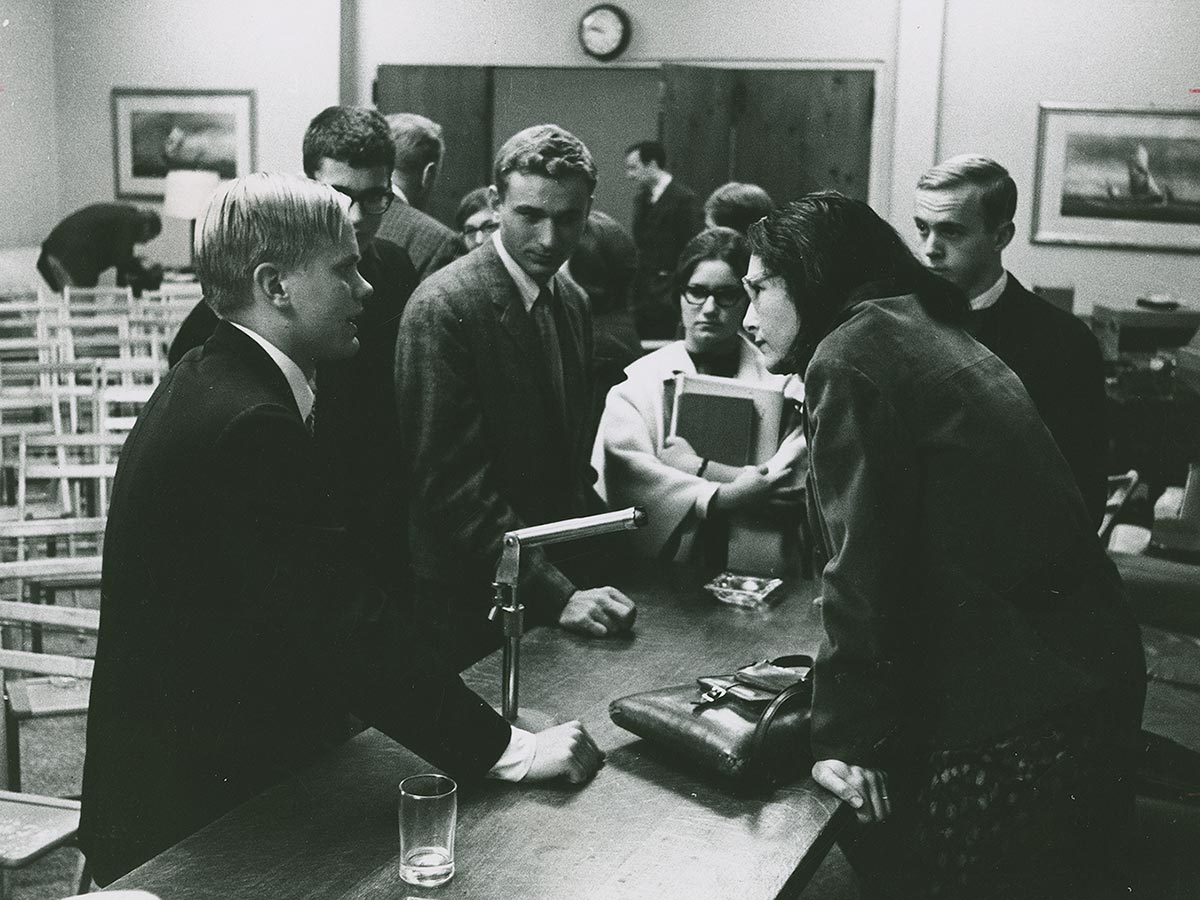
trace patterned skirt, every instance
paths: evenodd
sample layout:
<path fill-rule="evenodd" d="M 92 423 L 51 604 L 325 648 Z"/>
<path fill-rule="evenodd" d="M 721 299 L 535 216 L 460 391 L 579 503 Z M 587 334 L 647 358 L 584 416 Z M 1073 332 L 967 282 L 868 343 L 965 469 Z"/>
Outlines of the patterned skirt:
<path fill-rule="evenodd" d="M 1135 839 L 1133 743 L 1137 733 L 1117 733 L 1112 715 L 1060 717 L 969 749 L 939 750 L 924 757 L 905 778 L 892 779 L 893 817 L 881 825 L 864 826 L 842 844 L 847 857 L 859 874 L 863 897 L 944 898 L 1098 898 L 1130 895 L 1130 856 Z"/>

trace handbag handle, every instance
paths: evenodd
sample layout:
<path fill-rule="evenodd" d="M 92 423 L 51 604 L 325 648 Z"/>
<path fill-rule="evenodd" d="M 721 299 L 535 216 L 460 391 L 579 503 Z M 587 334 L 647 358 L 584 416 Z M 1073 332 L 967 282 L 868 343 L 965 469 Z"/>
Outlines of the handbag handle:
<path fill-rule="evenodd" d="M 773 780 L 766 756 L 766 745 L 768 732 L 773 721 L 790 700 L 803 692 L 811 692 L 811 683 L 807 678 L 784 689 L 771 701 L 761 715 L 755 729 L 751 742 L 752 751 L 750 757 L 759 769 L 758 776 L 764 783 L 771 784 Z M 810 655 L 794 654 L 772 660 L 773 664 L 786 667 L 805 666 L 812 667 L 814 661 Z"/>

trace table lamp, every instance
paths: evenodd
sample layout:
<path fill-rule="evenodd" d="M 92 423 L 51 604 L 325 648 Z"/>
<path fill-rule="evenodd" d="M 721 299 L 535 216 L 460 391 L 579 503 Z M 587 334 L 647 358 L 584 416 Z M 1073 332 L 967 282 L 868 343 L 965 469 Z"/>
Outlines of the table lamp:
<path fill-rule="evenodd" d="M 502 698 L 503 715 L 510 723 L 517 719 L 519 709 L 518 694 L 520 642 L 523 631 L 523 607 L 517 600 L 522 548 L 529 548 L 642 527 L 648 519 L 641 507 L 631 507 L 624 510 L 536 525 L 508 532 L 504 535 L 502 552 L 493 585 L 495 604 L 489 615 L 490 620 L 501 622 L 504 638 L 503 653 Z"/>
<path fill-rule="evenodd" d="M 204 170 L 170 170 L 166 175 L 163 208 L 163 215 L 189 221 L 189 266 L 194 270 L 195 262 L 194 233 L 196 220 L 203 211 L 209 199 L 220 183 L 220 176 L 216 172 Z"/>

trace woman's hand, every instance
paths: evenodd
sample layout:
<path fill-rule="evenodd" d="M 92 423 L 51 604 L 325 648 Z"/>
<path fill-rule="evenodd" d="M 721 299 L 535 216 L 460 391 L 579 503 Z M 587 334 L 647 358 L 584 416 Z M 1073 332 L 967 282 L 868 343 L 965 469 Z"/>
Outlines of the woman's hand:
<path fill-rule="evenodd" d="M 783 482 L 790 474 L 790 467 L 771 474 L 767 465 L 743 467 L 737 474 L 733 481 L 720 485 L 713 497 L 712 503 L 718 511 L 729 512 L 759 505 L 763 505 L 774 497 L 778 489 L 784 488 Z"/>
<path fill-rule="evenodd" d="M 858 821 L 864 823 L 881 822 L 891 814 L 887 777 L 883 770 L 852 765 L 836 759 L 825 759 L 814 762 L 811 775 L 819 784 L 856 809 Z"/>
<path fill-rule="evenodd" d="M 703 461 L 688 441 L 680 437 L 673 437 L 667 439 L 658 455 L 659 461 L 670 467 L 689 474 L 696 474 Z"/>

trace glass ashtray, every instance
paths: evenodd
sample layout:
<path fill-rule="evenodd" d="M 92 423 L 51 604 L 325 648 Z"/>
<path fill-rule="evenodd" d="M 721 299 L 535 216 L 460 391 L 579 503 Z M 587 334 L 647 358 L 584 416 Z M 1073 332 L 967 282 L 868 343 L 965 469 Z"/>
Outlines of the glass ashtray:
<path fill-rule="evenodd" d="M 749 575 L 726 571 L 721 573 L 704 585 L 705 589 L 721 602 L 736 606 L 748 608 L 758 608 L 769 606 L 774 598 L 770 596 L 782 585 L 782 579 Z"/>

